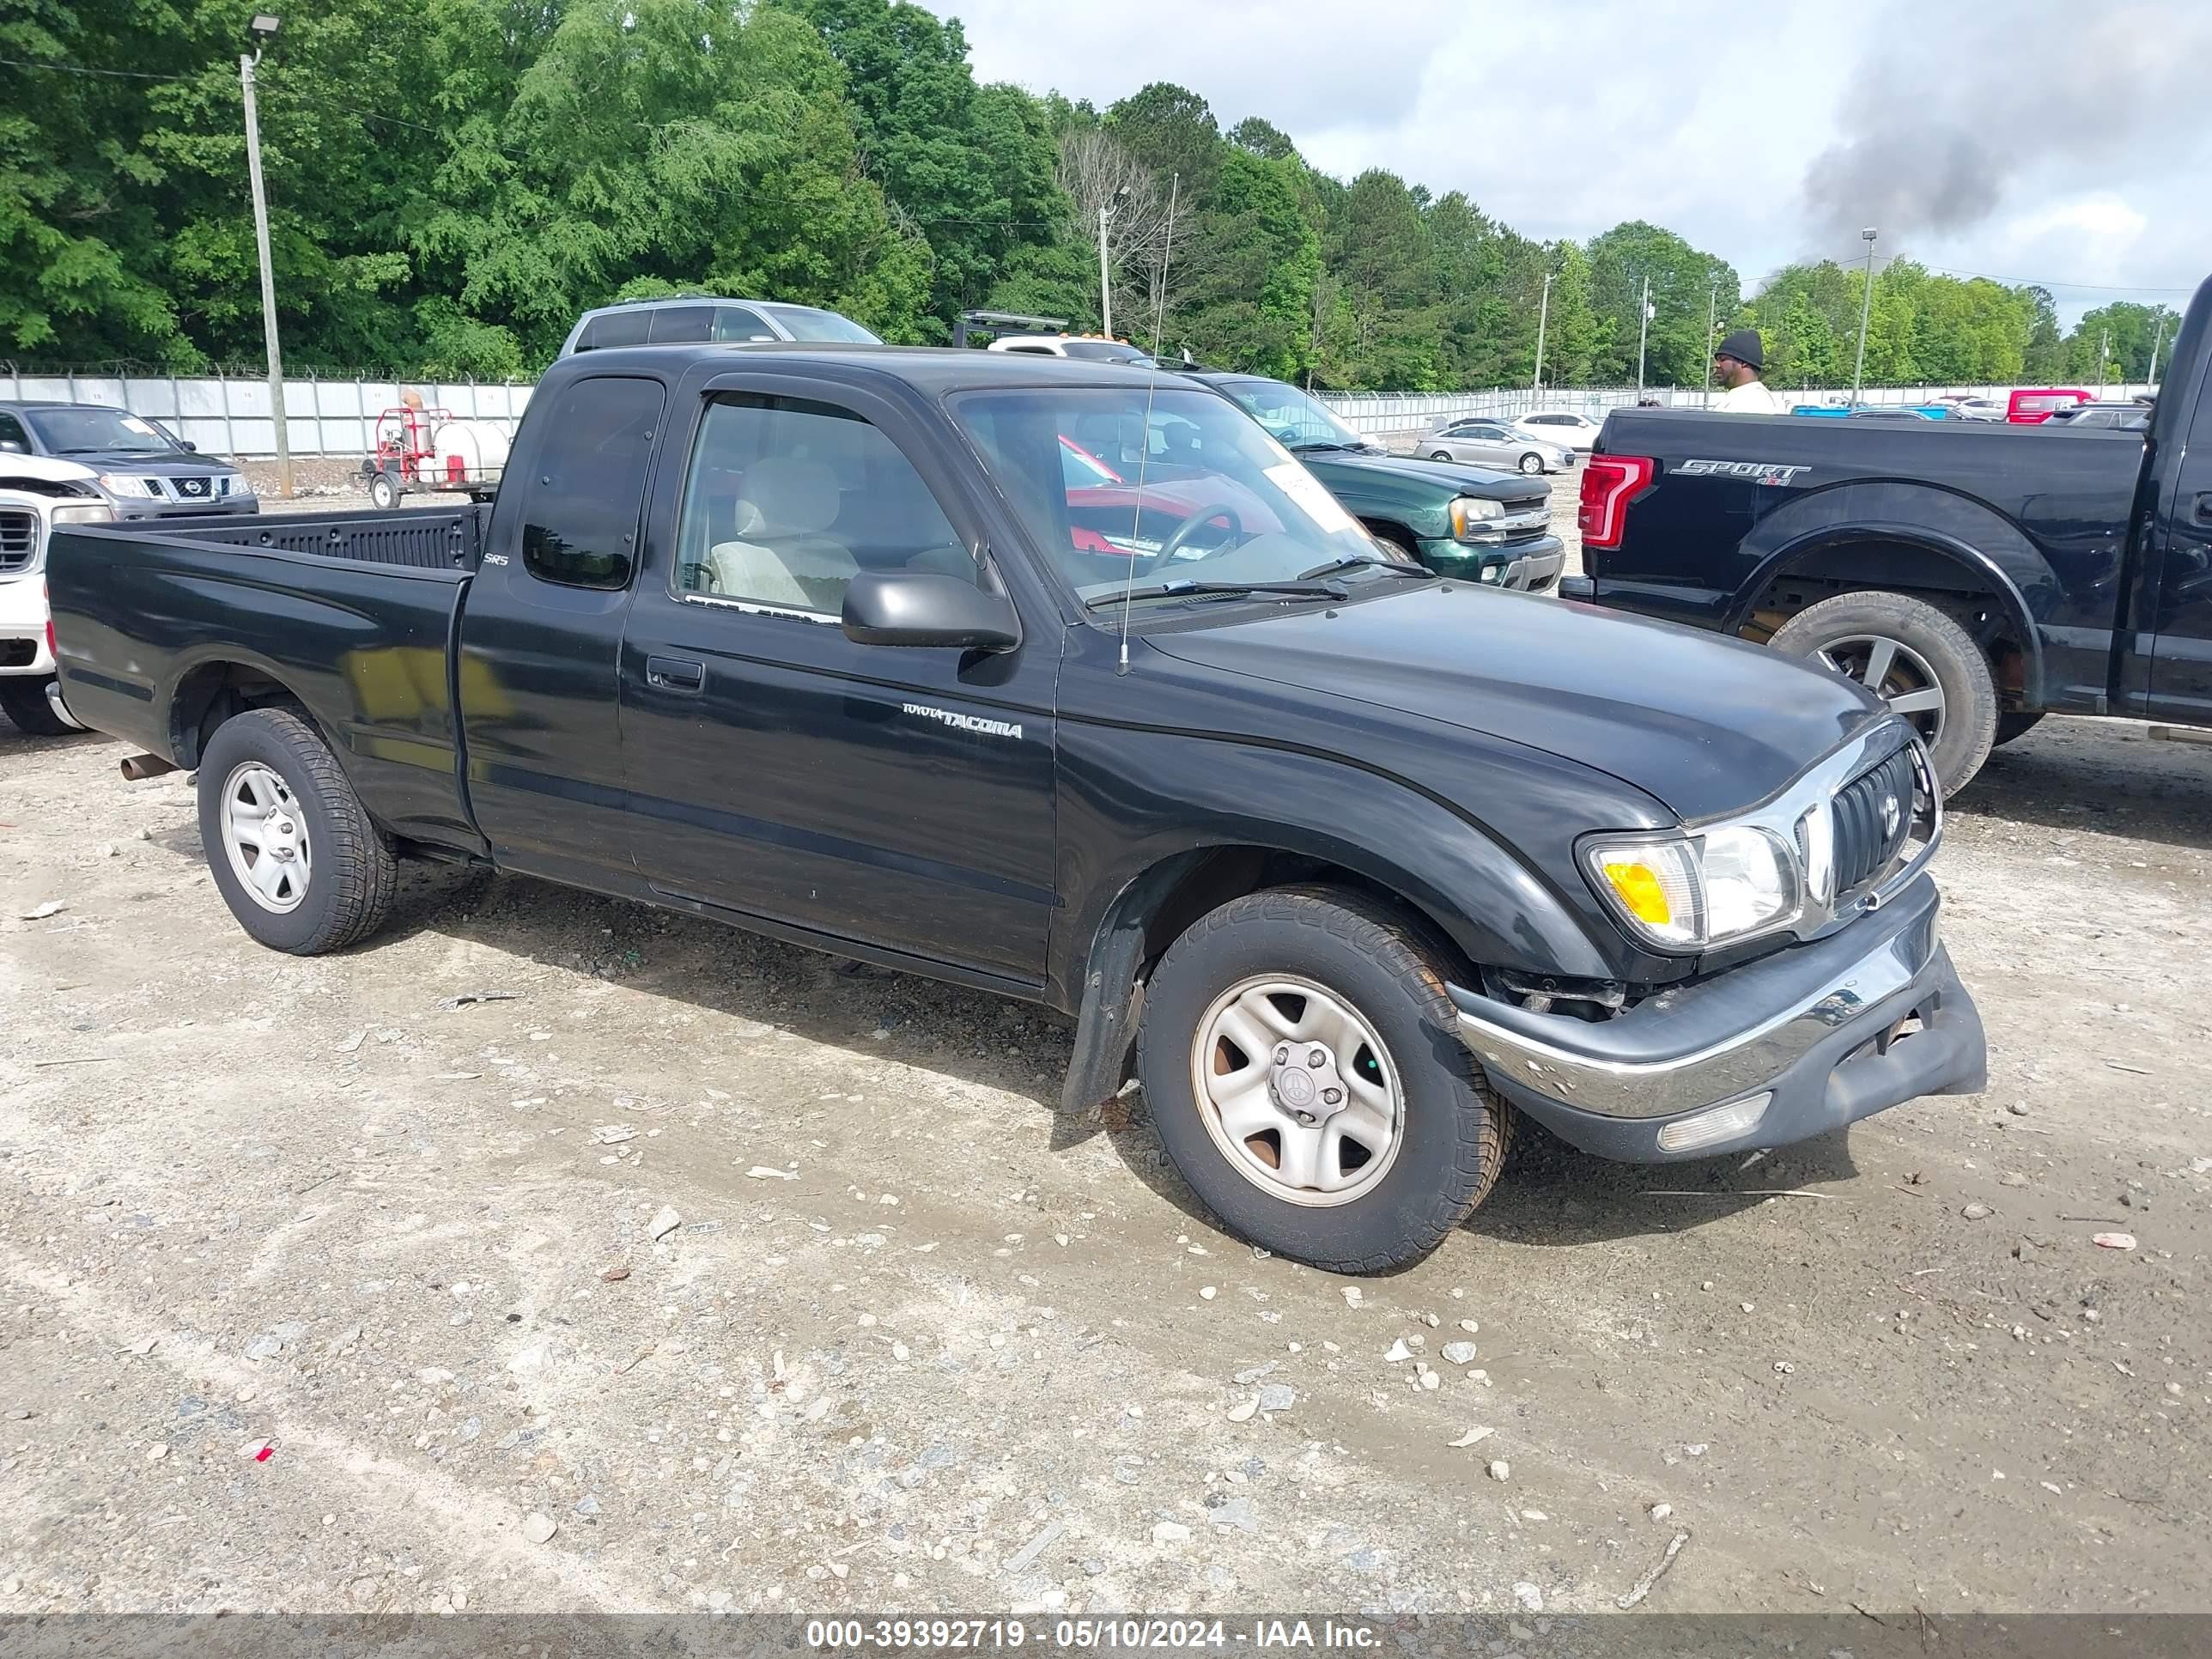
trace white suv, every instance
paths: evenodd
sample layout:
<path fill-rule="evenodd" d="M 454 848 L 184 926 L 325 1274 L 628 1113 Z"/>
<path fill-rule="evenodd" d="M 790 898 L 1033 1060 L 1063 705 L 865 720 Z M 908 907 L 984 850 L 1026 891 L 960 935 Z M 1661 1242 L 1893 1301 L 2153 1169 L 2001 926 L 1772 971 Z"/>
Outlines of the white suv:
<path fill-rule="evenodd" d="M 1578 412 L 1565 410 L 1539 410 L 1522 416 L 1513 422 L 1516 428 L 1529 435 L 1585 453 L 1590 451 L 1601 428 L 1601 422 Z"/>
<path fill-rule="evenodd" d="M 27 736 L 55 736 L 82 728 L 58 700 L 45 586 L 45 558 L 50 531 L 56 525 L 113 521 L 115 508 L 101 495 L 93 468 L 57 458 L 0 453 L 0 709 Z"/>
<path fill-rule="evenodd" d="M 880 337 L 841 313 L 801 304 L 688 295 L 621 302 L 585 312 L 558 354 L 563 357 L 585 350 L 647 344 L 716 342 L 736 343 L 787 342 L 881 344 Z"/>
<path fill-rule="evenodd" d="M 1100 336 L 1075 336 L 1062 334 L 1009 334 L 992 339 L 987 350 L 1022 355 L 1037 355 L 1148 368 L 1158 366 L 1150 355 L 1128 343 Z"/>

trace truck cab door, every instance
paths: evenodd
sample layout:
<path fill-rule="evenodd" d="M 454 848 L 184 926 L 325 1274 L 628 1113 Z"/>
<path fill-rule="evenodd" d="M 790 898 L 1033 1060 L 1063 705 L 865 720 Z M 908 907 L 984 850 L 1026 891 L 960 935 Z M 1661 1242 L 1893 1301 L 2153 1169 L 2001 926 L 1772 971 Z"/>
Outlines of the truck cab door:
<path fill-rule="evenodd" d="M 671 417 L 670 471 L 681 475 L 655 502 L 653 565 L 632 606 L 621 651 L 622 720 L 634 850 L 641 875 L 659 895 L 823 939 L 849 940 L 1025 983 L 1042 981 L 1054 890 L 1054 692 L 1060 645 L 1057 619 L 1006 653 L 855 643 L 839 627 L 844 587 L 863 569 L 920 568 L 993 585 L 975 495 L 944 434 L 867 386 L 788 372 L 716 375 Z"/>
<path fill-rule="evenodd" d="M 462 608 L 458 671 L 471 807 L 501 866 L 592 886 L 635 884 L 623 807 L 617 673 L 624 612 L 635 584 L 641 511 L 667 393 L 657 378 L 611 374 L 588 376 L 542 394 L 548 405 L 533 409 L 493 516 L 494 536 Z"/>
<path fill-rule="evenodd" d="M 2150 579 L 2145 585 L 2143 615 L 2133 635 L 2138 641 L 2151 635 L 2147 714 L 2202 725 L 2212 725 L 2212 377 L 2201 367 L 2196 414 L 2181 453 L 2167 475 L 2172 481 L 2154 535 L 2160 538 L 2150 555 Z M 2170 465 L 2160 457 L 2154 465 Z"/>

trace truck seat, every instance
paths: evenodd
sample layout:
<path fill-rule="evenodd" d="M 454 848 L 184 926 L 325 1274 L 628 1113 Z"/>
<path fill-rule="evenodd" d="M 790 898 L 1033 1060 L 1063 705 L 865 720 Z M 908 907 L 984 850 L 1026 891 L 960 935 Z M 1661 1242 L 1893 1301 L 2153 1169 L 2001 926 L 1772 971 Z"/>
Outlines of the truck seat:
<path fill-rule="evenodd" d="M 837 517 L 842 500 L 835 472 L 822 462 L 773 457 L 758 463 L 748 471 L 745 498 L 737 502 L 734 516 L 736 538 L 714 544 L 705 560 L 718 596 L 836 614 L 841 608 L 844 589 L 860 567 L 844 544 L 823 533 Z"/>

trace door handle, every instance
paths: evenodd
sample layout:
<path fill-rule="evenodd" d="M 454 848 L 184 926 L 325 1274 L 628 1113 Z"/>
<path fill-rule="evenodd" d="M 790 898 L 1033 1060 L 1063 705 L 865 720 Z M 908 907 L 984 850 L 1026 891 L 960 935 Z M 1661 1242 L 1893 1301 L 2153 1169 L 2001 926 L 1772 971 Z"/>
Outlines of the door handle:
<path fill-rule="evenodd" d="M 2196 494 L 2192 505 L 2192 517 L 2195 523 L 2201 525 L 2212 525 L 2212 491 L 2204 491 Z"/>
<path fill-rule="evenodd" d="M 681 693 L 697 694 L 704 689 L 704 664 L 697 660 L 658 656 L 647 656 L 645 677 L 648 684 L 657 688 Z"/>

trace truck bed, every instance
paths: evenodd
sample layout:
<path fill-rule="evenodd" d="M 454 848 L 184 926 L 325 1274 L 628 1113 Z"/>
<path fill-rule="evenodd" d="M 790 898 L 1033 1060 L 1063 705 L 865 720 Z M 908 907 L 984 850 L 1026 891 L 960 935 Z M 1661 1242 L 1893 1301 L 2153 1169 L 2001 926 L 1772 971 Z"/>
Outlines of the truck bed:
<path fill-rule="evenodd" d="M 203 729 L 221 700 L 260 704 L 289 686 L 393 835 L 470 853 L 482 847 L 465 808 L 453 665 L 461 600 L 482 555 L 483 508 L 365 514 L 313 515 L 136 528 L 77 526 L 58 531 L 49 581 L 64 698 L 82 720 L 185 768 L 197 766 Z"/>

